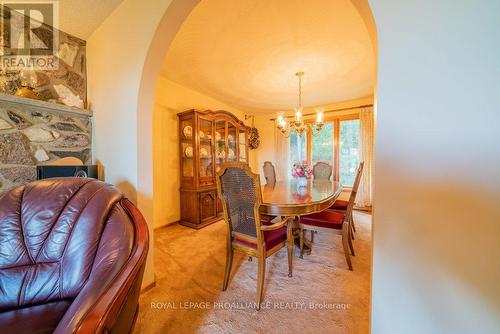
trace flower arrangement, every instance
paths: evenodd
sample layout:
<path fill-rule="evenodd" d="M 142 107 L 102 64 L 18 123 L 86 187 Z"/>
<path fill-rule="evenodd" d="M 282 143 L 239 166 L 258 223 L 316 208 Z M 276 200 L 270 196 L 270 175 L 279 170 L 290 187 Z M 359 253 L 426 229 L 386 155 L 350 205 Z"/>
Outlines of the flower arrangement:
<path fill-rule="evenodd" d="M 301 161 L 303 162 L 294 162 L 292 166 L 292 176 L 295 178 L 304 178 L 309 179 L 313 173 L 313 171 L 306 160 Z"/>

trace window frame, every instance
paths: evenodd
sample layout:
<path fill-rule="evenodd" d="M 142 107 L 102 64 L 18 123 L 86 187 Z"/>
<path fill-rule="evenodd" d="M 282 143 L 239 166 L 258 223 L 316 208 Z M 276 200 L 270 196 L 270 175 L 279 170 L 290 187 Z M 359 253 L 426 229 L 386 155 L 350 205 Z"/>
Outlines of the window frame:
<path fill-rule="evenodd" d="M 360 120 L 359 113 L 349 113 L 351 114 L 339 115 L 328 115 L 324 118 L 323 123 L 333 122 L 333 141 L 334 139 L 333 148 L 334 151 L 333 154 L 334 163 L 333 168 L 333 180 L 339 182 L 340 182 L 340 149 L 339 145 L 340 141 L 340 121 Z M 307 129 L 306 146 L 306 152 L 307 160 L 312 163 L 312 136 L 311 129 L 309 126 Z M 303 121 L 309 124 L 315 124 L 315 119 L 307 119 Z M 343 189 L 351 189 L 353 186 L 344 186 Z"/>

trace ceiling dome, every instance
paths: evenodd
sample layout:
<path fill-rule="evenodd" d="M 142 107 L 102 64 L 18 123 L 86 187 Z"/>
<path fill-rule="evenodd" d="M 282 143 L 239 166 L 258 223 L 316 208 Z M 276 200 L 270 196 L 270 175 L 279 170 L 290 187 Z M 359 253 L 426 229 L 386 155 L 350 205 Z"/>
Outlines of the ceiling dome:
<path fill-rule="evenodd" d="M 170 48 L 162 69 L 162 75 L 175 82 L 243 110 L 262 111 L 288 110 L 297 105 L 297 81 L 295 75 L 298 70 L 306 72 L 303 81 L 303 105 L 308 107 L 364 97 L 373 95 L 375 72 L 375 61 L 372 44 L 367 30 L 357 10 L 349 0 L 316 0 L 312 1 L 286 0 L 240 0 L 236 1 L 216 0 L 204 0 L 194 10 L 182 26 Z"/>

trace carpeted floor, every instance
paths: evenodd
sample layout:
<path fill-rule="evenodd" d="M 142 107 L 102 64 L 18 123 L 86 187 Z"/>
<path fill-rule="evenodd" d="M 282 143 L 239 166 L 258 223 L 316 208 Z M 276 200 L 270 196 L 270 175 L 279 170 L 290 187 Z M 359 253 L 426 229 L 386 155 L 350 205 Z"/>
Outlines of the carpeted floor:
<path fill-rule="evenodd" d="M 221 292 L 225 259 L 226 225 L 221 221 L 198 231 L 178 225 L 171 226 L 155 231 L 155 245 L 156 287 L 144 293 L 140 299 L 140 311 L 134 333 L 369 333 L 370 274 L 371 258 L 371 216 L 357 211 L 354 217 L 358 231 L 354 243 L 356 254 L 353 258 L 354 272 L 348 271 L 342 249 L 340 235 L 320 233 L 316 236 L 312 254 L 300 260 L 297 249 L 294 261 L 294 277 L 288 277 L 286 248 L 267 259 L 265 287 L 264 308 L 257 312 L 253 305 L 256 294 L 257 260 L 250 262 L 242 254 L 236 253 L 232 274 L 227 291 Z"/>

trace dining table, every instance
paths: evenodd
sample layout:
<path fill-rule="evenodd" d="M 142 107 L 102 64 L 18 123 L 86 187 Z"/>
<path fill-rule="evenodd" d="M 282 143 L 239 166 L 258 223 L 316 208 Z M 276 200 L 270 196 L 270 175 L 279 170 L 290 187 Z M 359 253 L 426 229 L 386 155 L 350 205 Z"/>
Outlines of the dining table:
<path fill-rule="evenodd" d="M 332 206 L 342 192 L 342 187 L 340 183 L 335 181 L 320 179 L 311 179 L 307 180 L 307 185 L 303 186 L 296 178 L 291 180 L 283 180 L 268 184 L 262 186 L 262 203 L 259 210 L 261 214 L 272 216 L 280 216 L 284 219 L 292 219 L 297 230 L 300 217 L 301 216 L 323 211 Z M 307 253 L 310 253 L 312 247 L 311 243 L 306 240 Z M 298 233 L 294 234 L 298 237 Z"/>

